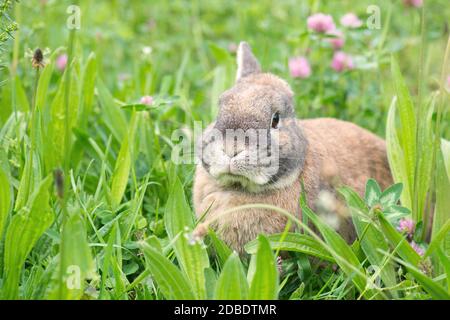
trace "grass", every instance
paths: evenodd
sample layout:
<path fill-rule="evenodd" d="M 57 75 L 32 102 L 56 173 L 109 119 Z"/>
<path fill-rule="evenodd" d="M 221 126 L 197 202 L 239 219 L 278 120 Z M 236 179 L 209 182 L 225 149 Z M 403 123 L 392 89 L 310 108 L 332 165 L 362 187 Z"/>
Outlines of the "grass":
<path fill-rule="evenodd" d="M 20 26 L 3 46 L 0 103 L 0 297 L 6 299 L 398 299 L 450 299 L 450 164 L 448 96 L 449 57 L 448 8 L 446 0 L 428 1 L 424 9 L 407 8 L 399 1 L 377 1 L 381 14 L 381 28 L 346 30 L 344 51 L 352 55 L 357 68 L 339 74 L 329 67 L 334 52 L 327 41 L 306 30 L 306 17 L 315 12 L 332 13 L 337 23 L 342 15 L 352 10 L 364 20 L 370 15 L 365 11 L 370 2 L 281 1 L 276 6 L 270 1 L 240 3 L 216 1 L 136 2 L 80 0 L 81 28 L 70 30 L 66 27 L 68 1 L 13 3 L 4 11 L 12 21 L 0 25 L 13 31 L 12 19 Z M 390 165 L 396 184 L 382 191 L 375 180 L 368 180 L 364 197 L 344 186 L 339 190 L 359 235 L 354 243 L 348 244 L 323 218 L 310 210 L 302 195 L 301 208 L 320 235 L 292 214 L 267 205 L 250 204 L 282 213 L 299 232 L 261 236 L 247 244 L 245 257 L 232 252 L 215 233 L 194 219 L 191 198 L 194 164 L 174 164 L 170 154 L 179 142 L 173 132 L 183 132 L 185 141 L 192 142 L 194 120 L 209 124 L 216 116 L 218 95 L 233 84 L 236 69 L 233 47 L 239 40 L 248 40 L 265 68 L 287 79 L 294 89 L 297 117 L 329 116 L 352 121 L 386 138 Z M 307 80 L 289 76 L 288 58 L 306 54 L 313 73 Z M 49 48 L 44 68 L 33 68 L 26 51 Z M 413 236 L 397 231 L 400 218 L 412 218 L 417 225 Z M 140 102 L 140 98 L 147 95 L 154 97 L 151 107 Z M 61 69 L 59 58 L 66 53 L 68 63 Z"/>

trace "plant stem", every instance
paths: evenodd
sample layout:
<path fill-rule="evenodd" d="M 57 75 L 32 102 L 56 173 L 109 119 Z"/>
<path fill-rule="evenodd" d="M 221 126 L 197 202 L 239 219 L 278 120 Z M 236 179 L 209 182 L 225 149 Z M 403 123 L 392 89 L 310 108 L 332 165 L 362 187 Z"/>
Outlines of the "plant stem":
<path fill-rule="evenodd" d="M 413 214 L 418 218 L 420 217 L 424 224 L 424 230 L 426 230 L 427 220 L 427 212 L 424 205 L 421 200 L 421 195 L 419 195 L 419 186 L 422 181 L 419 181 L 419 164 L 422 153 L 423 146 L 420 138 L 423 133 L 423 129 L 425 125 L 422 121 L 425 121 L 426 108 L 426 104 L 423 103 L 424 85 L 424 65 L 425 61 L 426 39 L 425 32 L 426 32 L 425 9 L 425 4 L 424 4 L 421 11 L 420 23 L 421 25 L 421 39 L 418 74 L 418 97 L 416 107 L 417 122 L 416 129 L 416 151 L 414 177 L 414 186 L 412 204 L 412 208 Z"/>
<path fill-rule="evenodd" d="M 62 222 L 60 251 L 59 256 L 60 256 L 59 293 L 59 297 L 63 298 L 63 281 L 65 270 L 63 261 L 64 257 L 65 227 L 68 216 L 68 192 L 70 185 L 70 173 L 69 175 L 70 167 L 71 141 L 71 130 L 70 107 L 71 76 L 73 53 L 75 38 L 75 29 L 71 29 L 69 34 L 68 61 L 68 68 L 65 77 L 66 84 L 64 93 L 65 113 L 65 127 L 64 148 L 65 152 L 63 168 L 64 166 L 64 191 L 62 199 L 60 199 L 60 203 L 62 210 Z"/>
<path fill-rule="evenodd" d="M 14 114 L 15 123 L 16 131 L 16 137 L 19 138 L 20 134 L 18 124 L 17 108 L 16 101 L 16 75 L 17 71 L 18 59 L 20 47 L 20 29 L 19 27 L 15 33 L 13 49 L 13 58 L 11 66 L 11 99 L 12 107 Z M 16 22 L 20 25 L 21 19 L 21 7 L 19 3 L 14 3 L 14 13 Z"/>

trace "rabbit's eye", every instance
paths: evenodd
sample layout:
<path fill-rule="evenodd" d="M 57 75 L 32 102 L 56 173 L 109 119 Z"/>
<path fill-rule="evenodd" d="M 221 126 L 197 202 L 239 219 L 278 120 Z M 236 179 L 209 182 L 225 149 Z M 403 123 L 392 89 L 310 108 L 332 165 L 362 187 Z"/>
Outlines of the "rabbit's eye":
<path fill-rule="evenodd" d="M 280 117 L 278 112 L 276 112 L 272 115 L 271 126 L 272 128 L 277 129 L 279 123 Z"/>

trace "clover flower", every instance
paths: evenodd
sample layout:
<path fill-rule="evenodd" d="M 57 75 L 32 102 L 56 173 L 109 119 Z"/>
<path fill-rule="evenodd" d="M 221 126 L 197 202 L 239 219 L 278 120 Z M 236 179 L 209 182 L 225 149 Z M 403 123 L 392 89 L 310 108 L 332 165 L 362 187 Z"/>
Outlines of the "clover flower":
<path fill-rule="evenodd" d="M 309 29 L 319 33 L 324 33 L 329 32 L 335 29 L 335 24 L 333 20 L 332 16 L 321 13 L 317 13 L 308 17 L 307 21 L 307 25 Z"/>
<path fill-rule="evenodd" d="M 423 6 L 423 0 L 403 0 L 404 5 L 406 6 L 418 8 Z"/>
<path fill-rule="evenodd" d="M 405 233 L 409 236 L 407 237 L 412 237 L 414 233 L 415 229 L 415 224 L 413 220 L 408 218 L 402 218 L 403 219 L 400 219 L 398 227 L 397 225 L 397 230 L 402 233 Z"/>
<path fill-rule="evenodd" d="M 359 28 L 363 24 L 361 20 L 353 13 L 348 13 L 341 17 L 340 22 L 342 26 L 350 28 Z"/>
<path fill-rule="evenodd" d="M 341 51 L 337 51 L 339 52 L 335 52 L 335 53 L 332 60 L 331 66 L 335 71 L 340 72 L 347 70 L 350 70 L 354 68 L 354 64 L 352 58 L 348 55 Z"/>
<path fill-rule="evenodd" d="M 335 37 L 327 39 L 328 42 L 332 45 L 335 50 L 340 49 L 342 48 L 345 42 L 344 34 L 340 31 L 336 29 L 326 33 Z"/>
<path fill-rule="evenodd" d="M 141 97 L 140 102 L 142 104 L 149 105 L 149 106 L 153 104 L 153 97 L 148 95 Z"/>
<path fill-rule="evenodd" d="M 421 246 L 414 241 L 411 241 L 410 244 L 413 249 L 421 256 L 423 256 L 425 252 L 425 251 Z"/>
<path fill-rule="evenodd" d="M 308 61 L 305 57 L 299 56 L 300 57 L 295 57 L 290 59 L 288 64 L 291 76 L 294 78 L 306 78 L 310 76 L 311 74 L 311 69 Z"/>
<path fill-rule="evenodd" d="M 68 60 L 68 58 L 67 54 L 62 54 L 57 57 L 55 65 L 58 70 L 63 71 L 66 67 Z"/>

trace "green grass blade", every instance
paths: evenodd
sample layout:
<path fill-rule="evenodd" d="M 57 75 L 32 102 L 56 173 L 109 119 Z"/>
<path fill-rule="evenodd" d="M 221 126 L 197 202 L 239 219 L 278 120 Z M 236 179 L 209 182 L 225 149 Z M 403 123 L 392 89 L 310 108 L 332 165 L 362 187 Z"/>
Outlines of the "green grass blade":
<path fill-rule="evenodd" d="M 444 271 L 446 274 L 448 291 L 450 295 L 450 261 L 449 254 L 447 253 L 450 243 L 449 239 L 450 229 L 450 218 L 439 231 L 433 234 L 433 237 L 425 253 L 424 258 L 431 256 L 433 262 L 434 270 L 434 274 L 440 274 Z"/>
<path fill-rule="evenodd" d="M 69 121 L 70 132 L 76 122 L 79 105 L 79 82 L 77 72 L 77 65 L 75 62 L 74 65 L 70 67 L 72 71 L 70 73 L 71 77 L 70 81 L 69 100 L 68 115 L 66 115 L 65 100 L 65 93 L 68 88 L 65 88 L 68 86 L 66 76 L 64 75 L 60 82 L 57 92 L 50 107 L 50 113 L 51 117 L 48 126 L 47 134 L 48 138 L 45 143 L 46 149 L 46 155 L 45 159 L 46 163 L 46 171 L 49 172 L 55 168 L 63 166 L 65 158 L 70 156 L 70 152 L 66 148 L 66 116 L 69 116 Z M 65 72 L 68 72 L 68 68 Z"/>
<path fill-rule="evenodd" d="M 112 177 L 111 190 L 110 196 L 111 200 L 111 204 L 113 209 L 117 208 L 121 201 L 125 192 L 128 182 L 131 166 L 132 159 L 131 158 L 132 153 L 131 149 L 133 145 L 134 138 L 136 130 L 137 116 L 134 111 L 131 121 L 128 134 L 123 139 L 117 159 Z"/>
<path fill-rule="evenodd" d="M 414 186 L 414 180 L 416 161 L 416 119 L 413 102 L 408 89 L 404 80 L 397 62 L 393 56 L 391 62 L 391 71 L 398 101 L 398 107 L 401 125 L 401 129 L 399 131 L 399 140 L 404 153 L 404 163 L 407 181 L 400 181 L 408 186 L 411 195 L 413 194 Z M 403 204 L 411 209 L 413 208 L 411 203 Z"/>
<path fill-rule="evenodd" d="M 284 235 L 280 234 L 270 235 L 267 238 L 271 246 L 272 250 L 299 252 L 319 258 L 331 262 L 335 262 L 334 258 L 329 253 L 325 248 L 312 237 L 308 235 L 304 234 L 294 233 L 287 233 L 282 241 L 280 241 Z M 247 253 L 252 254 L 256 254 L 258 247 L 259 243 L 257 239 L 246 244 L 245 249 Z"/>
<path fill-rule="evenodd" d="M 236 253 L 232 253 L 227 260 L 220 275 L 216 285 L 215 295 L 215 299 L 222 300 L 238 300 L 247 299 L 248 291 L 249 290 L 247 281 L 242 264 L 239 257 Z"/>
<path fill-rule="evenodd" d="M 436 179 L 436 201 L 432 232 L 432 240 L 439 232 L 450 219 L 450 173 L 450 142 L 442 139 L 441 146 L 441 150 L 438 150 L 437 155 L 437 160 L 436 169 L 438 173 Z M 450 233 L 447 233 L 443 242 L 445 255 L 446 254 L 450 257 Z"/>
<path fill-rule="evenodd" d="M 33 190 L 37 188 L 41 178 L 41 172 L 39 160 L 36 153 L 31 153 L 30 151 L 30 156 L 28 156 L 25 162 L 25 167 L 22 172 L 20 181 L 17 193 L 15 202 L 14 211 L 18 212 L 22 207 L 24 207 L 33 191 Z"/>
<path fill-rule="evenodd" d="M 407 268 L 408 272 L 412 274 L 414 277 L 433 298 L 439 300 L 450 300 L 450 295 L 443 287 L 439 285 L 414 266 L 404 261 L 397 259 L 397 262 L 403 265 Z"/>
<path fill-rule="evenodd" d="M 23 112 L 29 112 L 31 109 L 30 103 L 29 103 L 26 92 L 24 89 L 21 79 L 17 76 L 14 81 L 16 98 L 17 109 Z"/>
<path fill-rule="evenodd" d="M 177 260 L 180 264 L 181 268 L 191 283 L 197 299 L 205 299 L 207 295 L 206 290 L 206 283 L 204 270 L 209 267 L 209 261 L 206 250 L 200 242 L 192 238 L 192 230 L 194 226 L 193 215 L 186 199 L 182 185 L 178 178 L 174 176 L 174 183 L 167 202 L 164 220 L 167 232 L 170 240 L 174 241 L 173 245 Z"/>
<path fill-rule="evenodd" d="M 53 220 L 53 214 L 49 204 L 49 200 L 50 196 L 49 191 L 52 181 L 50 176 L 43 180 L 37 189 L 30 198 L 27 207 L 23 208 L 20 212 L 13 216 L 6 232 L 5 243 L 5 254 L 4 258 L 5 272 L 5 282 L 2 290 L 4 299 L 14 299 L 18 297 L 18 288 L 21 271 L 26 258 L 34 246 L 36 242 L 51 224 Z"/>
<path fill-rule="evenodd" d="M 83 220 L 82 219 L 80 209 L 70 214 L 63 228 L 64 235 L 60 237 L 65 240 L 60 244 L 65 247 L 60 251 L 64 254 L 60 258 L 59 265 L 56 269 L 56 284 L 52 292 L 47 298 L 51 299 L 68 300 L 76 300 L 81 298 L 84 292 L 86 279 L 92 276 L 94 270 L 94 266 Z M 60 272 L 62 268 L 62 274 Z"/>
<path fill-rule="evenodd" d="M 447 292 L 450 296 L 450 260 L 449 256 L 445 254 L 443 250 L 440 248 L 438 248 L 437 252 L 437 256 L 439 259 L 439 261 L 443 266 L 446 277 Z"/>
<path fill-rule="evenodd" d="M 53 60 L 48 64 L 46 65 L 41 74 L 39 80 L 37 87 L 35 104 L 35 108 L 38 110 L 43 110 L 46 102 L 47 94 L 50 83 L 51 78 L 54 68 L 54 64 Z"/>
<path fill-rule="evenodd" d="M 381 211 L 376 211 L 376 215 L 379 221 L 383 233 L 387 238 L 393 247 L 397 248 L 397 252 L 400 257 L 407 262 L 416 267 L 420 261 L 420 257 L 409 244 L 404 237 L 404 236 L 399 233 L 384 216 Z"/>
<path fill-rule="evenodd" d="M 80 108 L 79 119 L 80 126 L 82 129 L 86 129 L 88 117 L 92 112 L 94 96 L 96 80 L 97 76 L 97 60 L 95 54 L 91 53 L 88 58 L 84 70 L 82 86 L 82 96 Z"/>
<path fill-rule="evenodd" d="M 274 256 L 270 246 L 269 242 L 265 236 L 259 234 L 258 240 L 259 244 L 255 260 L 255 271 L 252 278 L 248 298 L 252 300 L 272 300 L 277 298 L 278 294 L 278 274 Z"/>
<path fill-rule="evenodd" d="M 123 112 L 115 101 L 113 97 L 101 79 L 98 79 L 97 83 L 98 97 L 99 101 L 101 105 L 102 113 L 102 119 L 116 140 L 122 142 L 126 134 L 127 122 L 125 116 Z"/>
<path fill-rule="evenodd" d="M 119 226 L 118 219 L 115 222 L 116 233 L 113 239 L 114 244 L 113 255 L 114 259 L 111 259 L 111 265 L 114 278 L 114 287 L 111 292 L 112 298 L 118 300 L 124 300 L 128 299 L 128 295 L 126 293 L 126 288 L 129 284 L 127 279 L 123 271 L 123 257 L 122 250 L 121 233 L 121 229 Z"/>
<path fill-rule="evenodd" d="M 389 287 L 393 287 L 397 284 L 394 266 L 391 262 L 386 262 L 386 255 L 379 251 L 381 250 L 388 253 L 389 246 L 382 232 L 371 222 L 366 221 L 370 219 L 365 219 L 364 216 L 368 218 L 369 212 L 364 202 L 355 191 L 347 187 L 339 188 L 339 192 L 344 196 L 351 210 L 353 222 L 363 251 L 372 266 L 380 268 L 380 276 L 384 284 Z"/>
<path fill-rule="evenodd" d="M 443 157 L 443 162 L 445 170 L 446 174 L 447 172 L 447 178 L 448 176 L 450 180 L 450 142 L 449 140 L 441 139 L 441 150 Z"/>
<path fill-rule="evenodd" d="M 301 204 L 302 212 L 308 216 L 308 217 L 319 230 L 325 241 L 331 248 L 330 254 L 332 255 L 336 262 L 349 277 L 351 277 L 353 282 L 360 292 L 364 292 L 371 297 L 374 295 L 369 292 L 371 291 L 366 291 L 366 279 L 363 275 L 364 271 L 357 257 L 350 246 L 345 241 L 338 233 L 329 226 L 320 220 L 312 210 L 307 206 L 303 196 L 301 199 Z"/>
<path fill-rule="evenodd" d="M 212 229 L 208 229 L 208 234 L 210 238 L 218 258 L 222 266 L 223 266 L 229 257 L 232 253 L 232 251 L 217 235 Z"/>
<path fill-rule="evenodd" d="M 445 244 L 446 238 L 448 238 L 448 236 L 450 232 L 450 219 L 448 219 L 445 223 L 440 229 L 433 233 L 433 237 L 424 256 L 425 257 L 429 256 L 430 255 L 443 244 Z"/>
<path fill-rule="evenodd" d="M 4 238 L 3 237 L 3 232 L 9 212 L 10 212 L 11 204 L 11 188 L 8 177 L 1 167 L 0 168 L 0 239 Z"/>
<path fill-rule="evenodd" d="M 107 282 L 110 276 L 110 268 L 112 264 L 113 258 L 113 253 L 115 240 L 117 232 L 117 223 L 114 223 L 109 234 L 107 245 L 103 251 L 103 262 L 101 268 L 101 279 L 100 288 L 99 299 L 108 299 L 108 294 L 106 286 L 107 286 Z"/>
<path fill-rule="evenodd" d="M 166 299 L 179 300 L 195 299 L 195 296 L 187 279 L 173 263 L 160 253 L 147 245 L 143 244 L 142 248 L 146 259 L 146 263 L 159 288 Z"/>
<path fill-rule="evenodd" d="M 410 208 L 412 207 L 412 198 L 411 191 L 409 184 L 407 184 L 408 178 L 407 171 L 405 165 L 405 157 L 397 134 L 396 123 L 396 111 L 397 99 L 398 98 L 394 97 L 388 112 L 387 122 L 386 129 L 386 143 L 387 153 L 391 171 L 395 182 L 404 182 L 404 188 L 401 197 L 401 201 L 404 206 Z"/>
<path fill-rule="evenodd" d="M 435 109 L 435 101 L 436 96 L 434 96 L 429 104 L 423 119 L 418 123 L 417 142 L 417 154 L 422 156 L 417 156 L 417 165 L 415 178 L 416 188 L 414 196 L 416 203 L 416 207 L 419 213 L 421 213 L 421 220 L 424 222 L 425 230 L 429 230 L 427 215 L 433 214 L 426 209 L 426 200 L 430 195 L 429 191 L 430 191 L 433 164 L 435 151 L 433 129 L 434 131 L 433 116 Z"/>

